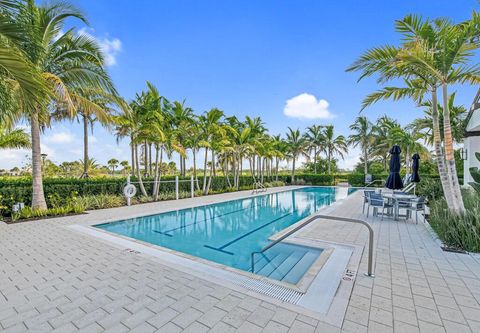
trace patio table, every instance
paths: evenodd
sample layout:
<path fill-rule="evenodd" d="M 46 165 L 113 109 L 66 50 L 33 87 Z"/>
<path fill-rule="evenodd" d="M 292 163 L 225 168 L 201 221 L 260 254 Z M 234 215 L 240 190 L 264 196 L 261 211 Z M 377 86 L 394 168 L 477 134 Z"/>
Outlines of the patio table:
<path fill-rule="evenodd" d="M 400 210 L 399 203 L 402 202 L 406 202 L 416 198 L 418 197 L 414 195 L 402 194 L 385 193 L 384 192 L 383 197 L 387 199 L 393 204 L 394 210 L 394 220 L 397 221 L 399 220 L 399 208 Z"/>

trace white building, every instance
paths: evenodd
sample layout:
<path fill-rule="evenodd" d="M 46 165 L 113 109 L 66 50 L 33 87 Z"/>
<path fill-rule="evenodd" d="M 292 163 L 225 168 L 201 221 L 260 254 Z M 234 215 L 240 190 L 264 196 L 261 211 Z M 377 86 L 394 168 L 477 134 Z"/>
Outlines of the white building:
<path fill-rule="evenodd" d="M 480 152 L 480 90 L 479 90 L 470 109 L 469 113 L 467 117 L 467 123 L 464 138 L 463 159 L 464 157 L 464 185 L 467 185 L 468 183 L 473 181 L 469 169 L 472 167 L 480 167 L 480 161 L 478 161 L 475 155 L 476 152 Z"/>

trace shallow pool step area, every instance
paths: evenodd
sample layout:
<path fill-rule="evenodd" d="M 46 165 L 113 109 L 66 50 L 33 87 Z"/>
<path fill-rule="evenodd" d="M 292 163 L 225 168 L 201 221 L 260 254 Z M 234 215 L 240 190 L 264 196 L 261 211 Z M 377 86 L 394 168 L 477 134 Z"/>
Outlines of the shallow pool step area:
<path fill-rule="evenodd" d="M 274 246 L 263 253 L 256 254 L 255 258 L 254 271 L 255 274 L 264 276 L 273 279 L 293 284 L 297 284 L 298 282 L 317 259 L 322 251 L 321 249 L 313 248 L 283 243 L 279 243 Z"/>

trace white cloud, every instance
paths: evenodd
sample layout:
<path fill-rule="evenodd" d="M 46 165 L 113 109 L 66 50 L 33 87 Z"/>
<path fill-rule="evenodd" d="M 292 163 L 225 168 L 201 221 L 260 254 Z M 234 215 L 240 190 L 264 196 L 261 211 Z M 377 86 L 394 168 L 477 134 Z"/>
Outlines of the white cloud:
<path fill-rule="evenodd" d="M 96 137 L 92 135 L 89 135 L 88 138 L 88 142 L 91 143 L 97 143 L 98 141 Z"/>
<path fill-rule="evenodd" d="M 48 136 L 45 138 L 45 142 L 49 143 L 58 144 L 73 143 L 74 139 L 73 135 L 69 132 L 59 132 Z"/>
<path fill-rule="evenodd" d="M 121 52 L 122 48 L 122 43 L 120 39 L 116 38 L 109 39 L 108 36 L 102 37 L 97 37 L 93 35 L 94 31 L 93 29 L 82 28 L 77 32 L 95 39 L 98 43 L 100 47 L 103 52 L 105 60 L 105 66 L 113 66 L 117 64 L 116 56 Z"/>
<path fill-rule="evenodd" d="M 31 154 L 29 150 L 21 149 L 6 149 L 1 151 L 1 156 L 2 156 L 0 165 L 0 169 L 10 169 L 16 166 L 20 167 L 27 162 Z"/>
<path fill-rule="evenodd" d="M 289 117 L 303 119 L 327 119 L 333 117 L 328 108 L 329 104 L 326 100 L 322 99 L 318 100 L 315 96 L 307 93 L 303 93 L 292 98 L 287 100 L 284 109 L 284 114 Z"/>

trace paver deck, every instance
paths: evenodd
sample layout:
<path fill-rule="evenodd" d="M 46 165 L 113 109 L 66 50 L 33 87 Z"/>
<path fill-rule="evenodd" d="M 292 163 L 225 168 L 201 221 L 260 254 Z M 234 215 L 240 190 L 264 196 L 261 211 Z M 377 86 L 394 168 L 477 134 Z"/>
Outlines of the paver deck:
<path fill-rule="evenodd" d="M 165 202 L 91 212 L 87 215 L 83 215 L 10 225 L 0 222 L 0 331 L 5 332 L 104 332 L 180 332 L 323 332 L 480 332 L 480 265 L 474 256 L 443 252 L 423 222 L 418 223 L 376 218 L 367 219 L 375 229 L 376 264 L 374 278 L 357 275 L 341 329 L 253 296 L 212 283 L 163 265 L 145 255 L 132 253 L 64 227 L 75 223 L 86 224 L 96 221 L 112 220 L 168 210 L 183 205 L 202 204 L 222 199 L 235 198 L 248 194 L 244 192 L 184 200 L 177 202 Z M 361 226 L 338 222 L 321 221 L 302 231 L 302 236 L 347 244 L 366 245 L 367 233 Z M 362 198 L 357 193 L 332 208 L 330 214 L 347 217 L 362 218 Z M 364 252 L 358 273 L 366 271 L 366 250 Z"/>

